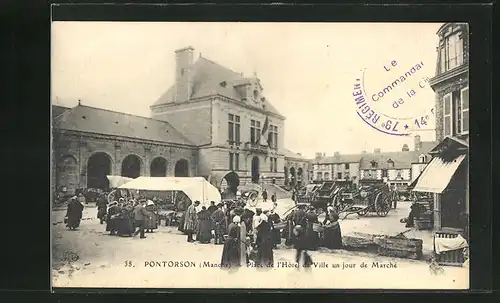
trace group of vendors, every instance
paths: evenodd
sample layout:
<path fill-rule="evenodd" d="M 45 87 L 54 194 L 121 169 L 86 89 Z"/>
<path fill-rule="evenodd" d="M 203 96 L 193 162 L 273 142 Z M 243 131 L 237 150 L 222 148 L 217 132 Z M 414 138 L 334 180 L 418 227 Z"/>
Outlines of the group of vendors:
<path fill-rule="evenodd" d="M 106 221 L 106 230 L 111 235 L 115 235 L 123 237 L 128 237 L 140 235 L 141 240 L 142 239 L 146 238 L 145 233 L 150 232 L 158 228 L 158 224 L 157 207 L 153 200 L 148 200 L 144 198 L 140 198 L 136 200 L 132 199 L 127 201 L 123 198 L 119 198 L 118 200 L 108 204 L 105 196 L 101 195 L 97 202 L 97 206 L 98 210 L 97 215 L 102 225 Z"/>

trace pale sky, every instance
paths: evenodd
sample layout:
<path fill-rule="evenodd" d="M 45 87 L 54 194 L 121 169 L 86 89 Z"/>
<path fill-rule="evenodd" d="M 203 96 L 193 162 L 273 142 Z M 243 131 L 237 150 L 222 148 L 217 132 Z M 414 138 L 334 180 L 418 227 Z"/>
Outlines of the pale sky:
<path fill-rule="evenodd" d="M 428 86 L 415 90 L 418 94 L 396 111 L 389 106 L 410 88 L 414 88 L 423 77 L 434 77 L 436 65 L 437 30 L 442 23 L 200 23 L 86 22 L 52 22 L 52 101 L 56 104 L 74 107 L 81 98 L 82 104 L 149 117 L 151 105 L 174 83 L 175 63 L 174 50 L 190 45 L 195 48 L 195 61 L 199 54 L 226 67 L 249 76 L 256 72 L 264 89 L 263 94 L 287 119 L 285 123 L 285 147 L 308 157 L 313 157 L 315 152 L 323 152 L 330 156 L 337 151 L 341 153 L 359 153 L 363 150 L 370 152 L 376 147 L 384 151 L 398 151 L 404 143 L 413 148 L 413 137 L 397 137 L 381 133 L 366 125 L 356 114 L 352 95 L 355 79 L 362 76 L 361 70 L 366 69 L 364 78 L 366 91 L 369 96 L 381 90 L 418 63 L 423 62 L 423 67 L 402 86 L 386 95 L 381 110 L 396 116 L 418 116 L 434 106 L 434 92 Z M 418 132 L 424 141 L 435 140 L 432 118 L 426 131 Z M 398 63 L 389 73 L 383 67 L 389 67 L 393 59 Z"/>

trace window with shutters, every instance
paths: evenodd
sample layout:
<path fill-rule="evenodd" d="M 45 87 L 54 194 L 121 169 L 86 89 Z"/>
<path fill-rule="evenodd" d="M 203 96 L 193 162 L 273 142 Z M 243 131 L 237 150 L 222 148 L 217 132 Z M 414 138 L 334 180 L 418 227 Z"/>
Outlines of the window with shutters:
<path fill-rule="evenodd" d="M 453 135 L 452 134 L 452 115 L 453 110 L 452 107 L 452 97 L 451 93 L 447 94 L 443 97 L 443 135 L 444 137 Z"/>
<path fill-rule="evenodd" d="M 461 124 L 460 126 L 462 135 L 463 134 L 467 134 L 469 131 L 469 97 L 468 92 L 469 90 L 467 86 L 466 88 L 462 89 L 461 92 L 461 98 L 460 96 L 461 104 Z"/>
<path fill-rule="evenodd" d="M 441 40 L 440 45 L 440 72 L 443 73 L 454 68 L 463 64 L 464 62 L 464 51 L 463 32 L 456 32 L 451 34 L 447 35 Z"/>

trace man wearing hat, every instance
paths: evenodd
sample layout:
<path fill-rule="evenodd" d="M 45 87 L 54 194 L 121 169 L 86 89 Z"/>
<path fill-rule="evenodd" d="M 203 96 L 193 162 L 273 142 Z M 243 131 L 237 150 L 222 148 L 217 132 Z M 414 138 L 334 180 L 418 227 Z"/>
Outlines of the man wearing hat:
<path fill-rule="evenodd" d="M 153 214 L 149 212 L 146 208 L 146 201 L 145 199 L 140 201 L 139 205 L 137 205 L 134 209 L 134 216 L 135 220 L 136 228 L 139 228 L 134 232 L 134 236 L 137 236 L 140 232 L 140 238 L 142 239 L 146 238 L 145 235 L 145 222 L 146 218 L 151 218 Z"/>

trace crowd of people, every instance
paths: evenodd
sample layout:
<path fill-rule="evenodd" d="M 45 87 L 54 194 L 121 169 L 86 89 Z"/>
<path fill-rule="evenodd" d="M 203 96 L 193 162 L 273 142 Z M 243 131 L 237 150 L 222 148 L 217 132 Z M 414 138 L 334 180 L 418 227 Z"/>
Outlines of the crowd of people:
<path fill-rule="evenodd" d="M 208 207 L 204 206 L 200 207 L 200 201 L 191 202 L 187 200 L 180 201 L 177 206 L 177 212 L 181 214 L 178 221 L 178 230 L 187 235 L 187 242 L 197 242 L 203 244 L 223 245 L 221 260 L 221 266 L 225 268 L 234 268 L 252 263 L 257 267 L 270 267 L 274 262 L 273 252 L 281 242 L 282 235 L 286 240 L 285 245 L 289 246 L 293 245 L 297 251 L 297 262 L 303 261 L 305 266 L 313 262 L 306 251 L 316 250 L 320 246 L 335 249 L 342 247 L 341 232 L 338 215 L 334 212 L 333 207 L 328 207 L 327 213 L 323 221 L 319 222 L 318 215 L 313 207 L 298 203 L 296 208 L 283 219 L 275 212 L 277 205 L 276 197 L 274 193 L 271 198 L 273 205 L 272 209 L 264 211 L 260 208 L 255 208 L 255 212 L 248 208 L 243 200 L 224 201 L 216 204 L 213 200 Z M 111 235 L 126 237 L 133 237 L 139 235 L 141 239 L 146 238 L 145 233 L 152 232 L 158 228 L 159 222 L 158 209 L 155 203 L 156 198 L 150 199 L 143 198 L 126 200 L 121 198 L 108 204 L 105 194 L 100 196 L 96 201 L 97 217 L 101 224 L 106 224 L 105 230 Z M 75 229 L 79 226 L 84 206 L 75 195 L 69 202 L 67 212 L 67 226 L 71 229 Z M 262 197 L 267 200 L 267 192 L 262 192 Z"/>

